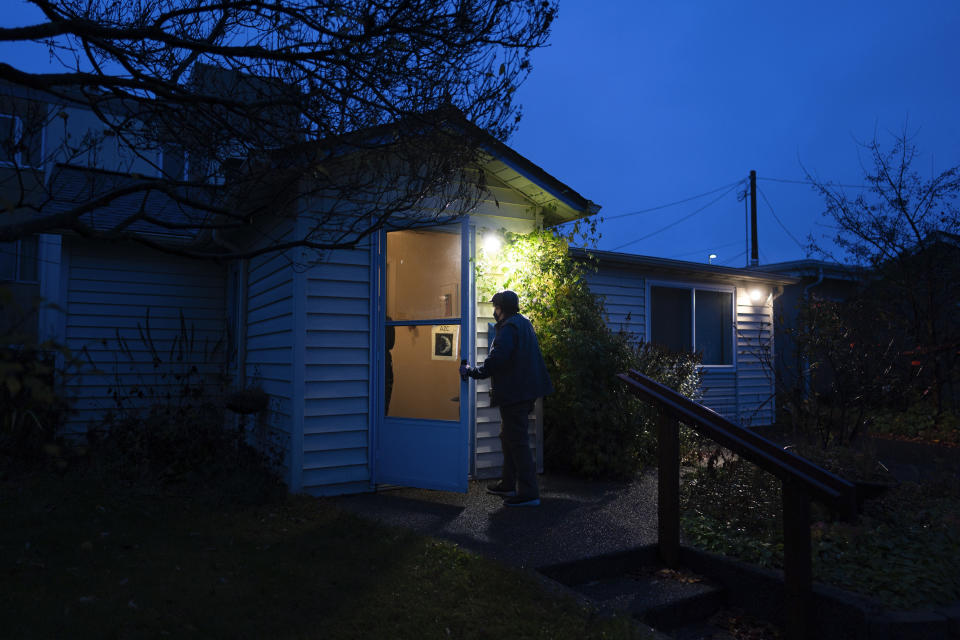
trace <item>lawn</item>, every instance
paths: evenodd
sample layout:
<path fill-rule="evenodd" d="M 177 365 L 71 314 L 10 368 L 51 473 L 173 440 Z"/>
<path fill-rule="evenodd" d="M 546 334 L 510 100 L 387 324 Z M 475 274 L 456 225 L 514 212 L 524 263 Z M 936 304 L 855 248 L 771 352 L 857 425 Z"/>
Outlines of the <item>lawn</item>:
<path fill-rule="evenodd" d="M 811 538 L 814 580 L 873 597 L 891 609 L 914 609 L 951 604 L 960 600 L 960 480 L 952 470 L 944 470 L 925 478 L 922 483 L 904 482 L 865 502 L 853 523 L 833 520 L 829 512 L 814 503 Z M 684 533 L 688 541 L 698 547 L 767 567 L 783 568 L 783 548 L 780 481 L 736 456 L 728 455 L 722 464 L 698 466 L 687 475 L 684 487 Z M 851 451 L 819 451 L 808 449 L 803 452 L 819 464 L 850 479 L 865 472 L 863 461 L 855 460 Z"/>
<path fill-rule="evenodd" d="M 62 476 L 45 472 L 5 475 L 0 484 L 0 629 L 10 638 L 434 638 L 645 638 L 628 618 L 599 616 L 571 599 L 549 591 L 531 576 L 460 550 L 456 545 L 369 523 L 335 508 L 329 501 L 299 496 L 251 500 L 219 486 L 161 485 L 115 488 L 96 475 L 72 469 Z"/>

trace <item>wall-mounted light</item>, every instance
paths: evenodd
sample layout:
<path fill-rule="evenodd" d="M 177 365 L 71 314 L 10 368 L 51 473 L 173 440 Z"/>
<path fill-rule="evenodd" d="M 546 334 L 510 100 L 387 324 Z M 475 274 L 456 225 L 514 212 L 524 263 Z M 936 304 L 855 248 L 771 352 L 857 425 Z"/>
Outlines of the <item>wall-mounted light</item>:
<path fill-rule="evenodd" d="M 483 238 L 483 249 L 489 254 L 495 254 L 500 250 L 502 243 L 500 236 L 494 232 L 487 232 Z"/>
<path fill-rule="evenodd" d="M 764 295 L 763 291 L 757 288 L 755 288 L 750 291 L 750 297 L 752 301 L 756 303 L 761 301 L 763 299 Z"/>

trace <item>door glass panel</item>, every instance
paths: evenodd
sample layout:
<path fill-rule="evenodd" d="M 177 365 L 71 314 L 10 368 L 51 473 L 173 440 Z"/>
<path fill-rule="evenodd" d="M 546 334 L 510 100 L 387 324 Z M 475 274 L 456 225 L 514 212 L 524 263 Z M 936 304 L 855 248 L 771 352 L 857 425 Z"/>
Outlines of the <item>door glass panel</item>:
<path fill-rule="evenodd" d="M 386 279 L 386 337 L 384 406 L 386 416 L 421 419 L 458 421 L 460 417 L 460 378 L 458 372 L 460 357 L 460 317 L 461 239 L 459 234 L 440 230 L 405 230 L 387 233 Z"/>
<path fill-rule="evenodd" d="M 418 320 L 460 318 L 461 239 L 459 233 L 405 230 L 387 233 L 386 290 L 386 305 L 388 320 Z"/>
<path fill-rule="evenodd" d="M 459 325 L 410 325 L 388 326 L 386 340 L 387 349 L 386 366 L 385 412 L 387 416 L 394 417 L 458 421 L 460 416 L 459 335 Z"/>

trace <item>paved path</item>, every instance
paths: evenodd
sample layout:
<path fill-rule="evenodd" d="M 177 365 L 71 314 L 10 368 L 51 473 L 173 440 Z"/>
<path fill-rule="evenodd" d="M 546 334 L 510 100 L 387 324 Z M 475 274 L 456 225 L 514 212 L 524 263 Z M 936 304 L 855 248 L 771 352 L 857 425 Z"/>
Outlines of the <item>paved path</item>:
<path fill-rule="evenodd" d="M 487 481 L 472 481 L 466 494 L 410 489 L 389 489 L 376 493 L 345 496 L 334 499 L 341 508 L 373 520 L 414 530 L 425 535 L 452 540 L 464 548 L 514 566 L 535 568 L 629 549 L 656 542 L 656 471 L 650 471 L 631 483 L 593 482 L 553 475 L 540 476 L 542 505 L 534 508 L 511 508 L 503 506 L 501 498 L 484 493 Z"/>

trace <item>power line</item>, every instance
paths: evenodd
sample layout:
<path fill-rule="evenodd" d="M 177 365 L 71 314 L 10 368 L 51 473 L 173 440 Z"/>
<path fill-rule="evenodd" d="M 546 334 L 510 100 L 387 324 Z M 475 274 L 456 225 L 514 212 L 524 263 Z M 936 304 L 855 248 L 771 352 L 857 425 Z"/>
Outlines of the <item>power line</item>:
<path fill-rule="evenodd" d="M 739 180 L 734 182 L 697 195 L 673 202 L 631 212 L 609 216 L 604 216 L 604 220 L 611 220 L 650 212 L 667 208 L 681 204 L 710 195 L 717 192 L 743 182 L 743 180 Z"/>
<path fill-rule="evenodd" d="M 795 184 L 801 184 L 815 186 L 820 186 L 820 184 L 809 180 L 800 180 L 764 177 L 758 176 L 757 180 L 762 180 L 782 183 Z M 826 183 L 822 186 L 833 186 L 866 189 L 872 188 L 872 185 L 860 185 L 837 183 Z"/>
<path fill-rule="evenodd" d="M 738 186 L 743 183 L 743 179 L 729 185 L 729 189 L 716 198 L 701 207 L 669 224 L 648 234 L 619 246 L 612 250 L 617 251 L 625 247 L 649 238 L 675 226 L 701 212 L 717 202 L 734 190 Z"/>
<path fill-rule="evenodd" d="M 775 220 L 780 226 L 802 251 L 806 251 L 806 249 L 793 235 L 775 212 L 769 200 L 761 189 L 757 189 L 769 209 Z"/>

